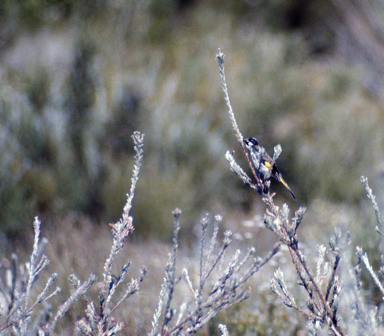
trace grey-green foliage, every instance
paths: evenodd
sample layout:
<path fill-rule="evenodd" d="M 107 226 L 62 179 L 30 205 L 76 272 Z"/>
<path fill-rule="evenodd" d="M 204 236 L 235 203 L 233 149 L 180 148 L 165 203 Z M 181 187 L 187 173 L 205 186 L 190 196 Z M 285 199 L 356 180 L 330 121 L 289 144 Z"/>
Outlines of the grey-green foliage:
<path fill-rule="evenodd" d="M 37 213 L 50 214 L 68 209 L 87 213 L 99 221 L 105 207 L 104 197 L 106 181 L 114 173 L 107 169 L 116 158 L 123 162 L 132 151 L 125 143 L 137 122 L 134 117 L 137 112 L 140 99 L 127 88 L 122 95 L 120 108 L 107 120 L 98 113 L 95 105 L 96 95 L 100 91 L 94 57 L 95 53 L 94 47 L 90 41 L 78 41 L 71 70 L 64 73 L 47 71 L 37 65 L 35 71 L 31 70 L 25 74 L 20 74 L 20 87 L 16 89 L 4 72 L 0 93 L 0 203 L 3 209 L 0 215 L 0 221 L 4 231 L 18 231 L 26 224 L 27 218 Z M 121 120 L 123 113 L 126 117 Z"/>
<path fill-rule="evenodd" d="M 96 276 L 92 274 L 83 284 L 76 275 L 72 274 L 69 279 L 70 284 L 74 287 L 74 291 L 65 302 L 60 305 L 56 313 L 53 313 L 49 301 L 60 292 L 60 288 L 51 289 L 59 274 L 54 273 L 49 277 L 42 289 L 36 289 L 38 281 L 49 263 L 49 259 L 42 253 L 44 247 L 47 243 L 47 239 L 40 240 L 40 220 L 36 217 L 34 223 L 35 238 L 30 260 L 24 265 L 19 265 L 16 254 L 12 258 L 12 267 L 7 270 L 0 279 L 1 305 L 1 312 L 0 329 L 3 335 L 14 335 L 21 336 L 34 334 L 45 335 L 53 335 L 58 322 L 80 297 L 84 296 L 87 291 L 96 280 Z M 112 272 L 116 257 L 122 250 L 127 238 L 134 232 L 133 220 L 130 214 L 135 190 L 138 179 L 143 156 L 143 135 L 136 131 L 132 136 L 135 146 L 135 161 L 132 175 L 131 186 L 123 212 L 122 218 L 112 226 L 112 240 L 111 252 L 104 265 L 103 282 L 96 305 L 92 300 L 87 300 L 87 307 L 85 313 L 86 318 L 76 323 L 78 330 L 86 335 L 114 335 L 123 329 L 124 323 L 113 318 L 113 313 L 125 300 L 138 291 L 140 284 L 146 275 L 147 271 L 144 266 L 141 271 L 141 276 L 137 279 L 132 279 L 126 286 L 126 290 L 116 303 L 112 300 L 118 287 L 124 284 L 126 276 L 130 266 L 130 262 L 123 265 L 120 274 L 116 277 Z"/>
<path fill-rule="evenodd" d="M 197 275 L 185 266 L 179 275 L 176 271 L 181 209 L 173 211 L 174 221 L 173 248 L 166 265 L 164 279 L 158 298 L 158 304 L 153 316 L 151 334 L 190 335 L 198 332 L 221 311 L 250 298 L 250 290 L 245 287 L 250 279 L 276 255 L 282 245 L 287 246 L 292 264 L 282 263 L 271 275 L 270 289 L 281 299 L 281 303 L 305 316 L 309 333 L 313 335 L 331 334 L 336 335 L 375 335 L 381 326 L 381 316 L 377 308 L 368 302 L 362 286 L 362 266 L 363 264 L 384 296 L 383 285 L 370 263 L 369 257 L 359 246 L 356 250 L 357 262 L 351 263 L 350 233 L 336 229 L 329 239 L 329 247 L 320 244 L 317 248 L 301 248 L 297 232 L 304 217 L 304 209 L 300 208 L 291 219 L 288 205 L 277 206 L 268 189 L 261 186 L 259 190 L 267 207 L 264 217 L 264 225 L 275 234 L 279 241 L 265 258 L 253 258 L 256 249 L 251 248 L 246 251 L 238 249 L 232 252 L 228 249 L 232 241 L 232 232 L 225 231 L 222 246 L 218 245 L 219 225 L 222 220 L 220 215 L 215 216 L 212 234 L 208 240 L 208 226 L 210 221 L 208 215 L 201 220 L 201 233 L 199 255 L 194 260 Z M 114 315 L 124 302 L 137 292 L 147 273 L 145 266 L 141 271 L 141 275 L 127 283 L 125 291 L 116 300 L 117 290 L 124 283 L 130 267 L 130 262 L 123 265 L 117 276 L 111 271 L 116 260 L 134 229 L 133 220 L 130 214 L 143 156 L 143 135 L 136 131 L 133 136 L 136 154 L 130 189 L 121 219 L 112 225 L 112 244 L 110 253 L 104 264 L 103 279 L 97 299 L 93 299 L 87 292 L 96 279 L 93 274 L 83 284 L 76 275 L 71 275 L 70 282 L 75 290 L 54 314 L 48 302 L 56 299 L 60 289 L 52 290 L 53 283 L 59 275 L 54 272 L 40 289 L 36 291 L 36 285 L 42 277 L 50 260 L 41 253 L 47 240 L 40 241 L 40 221 L 36 218 L 34 222 L 35 238 L 30 261 L 24 265 L 18 265 L 16 254 L 12 258 L 12 266 L 0 277 L 1 307 L 2 317 L 0 324 L 2 335 L 29 335 L 33 333 L 52 335 L 57 327 L 59 321 L 80 297 L 86 298 L 85 317 L 76 323 L 77 328 L 83 335 L 115 335 L 124 329 L 124 321 L 117 320 Z M 228 325 L 218 325 L 222 335 L 237 334 L 237 330 L 255 330 L 251 319 L 241 327 L 220 315 Z M 382 236 L 382 221 L 380 211 L 366 177 L 361 177 L 367 193 L 373 205 L 378 223 L 377 232 Z M 302 288 L 303 295 L 298 296 L 292 284 L 288 283 L 284 274 L 288 267 L 293 267 L 299 279 L 295 286 Z M 181 303 L 175 303 L 176 292 L 183 283 L 185 287 Z M 383 275 L 384 265 L 378 272 Z M 278 323 L 272 319 L 269 323 Z M 315 249 L 317 255 L 313 260 Z M 267 181 L 258 181 L 262 184 Z"/>
<path fill-rule="evenodd" d="M 304 315 L 307 320 L 307 330 L 313 335 L 328 333 L 335 335 L 369 335 L 376 334 L 381 322 L 382 317 L 377 315 L 378 306 L 370 310 L 371 302 L 366 302 L 361 283 L 361 264 L 364 263 L 374 282 L 384 295 L 384 288 L 369 262 L 367 254 L 363 255 L 361 247 L 357 247 L 357 263 L 353 268 L 351 258 L 350 238 L 352 233 L 348 232 L 344 233 L 337 227 L 329 239 L 329 250 L 322 245 L 318 246 L 318 259 L 315 273 L 310 265 L 310 261 L 305 250 L 300 246 L 297 231 L 304 218 L 305 208 L 301 207 L 295 213 L 294 217 L 290 219 L 290 211 L 288 205 L 277 206 L 270 191 L 269 185 L 271 176 L 259 172 L 269 166 L 262 164 L 263 153 L 256 157 L 250 150 L 250 159 L 245 148 L 249 150 L 238 127 L 229 97 L 224 71 L 224 63 L 225 55 L 219 50 L 216 56 L 218 61 L 225 100 L 236 137 L 242 147 L 247 162 L 252 172 L 252 177 L 249 177 L 234 159 L 232 153 L 227 152 L 226 157 L 230 164 L 230 168 L 247 185 L 262 195 L 262 200 L 268 206 L 263 219 L 265 226 L 274 233 L 279 241 L 288 248 L 292 263 L 299 280 L 297 285 L 301 286 L 306 296 L 305 302 L 298 302 L 292 294 L 285 280 L 283 271 L 278 267 L 271 280 L 271 288 L 274 293 L 279 296 L 285 305 L 296 310 Z M 362 176 L 361 180 L 373 205 L 379 226 L 375 229 L 382 237 L 382 221 L 379 209 L 366 178 Z M 380 266 L 380 274 L 384 267 Z M 274 171 L 271 165 L 270 170 Z"/>
<path fill-rule="evenodd" d="M 123 265 L 120 273 L 116 276 L 112 271 L 117 255 L 121 252 L 129 236 L 134 232 L 133 219 L 130 214 L 143 156 L 143 135 L 135 131 L 133 137 L 136 153 L 130 188 L 121 219 L 112 225 L 112 244 L 110 253 L 103 267 L 103 279 L 97 301 L 84 295 L 97 278 L 92 274 L 86 282 L 82 283 L 76 275 L 71 275 L 69 280 L 75 291 L 58 309 L 54 316 L 49 306 L 45 302 L 60 292 L 59 288 L 48 294 L 49 290 L 58 276 L 55 272 L 48 280 L 39 295 L 32 288 L 50 261 L 44 255 L 40 258 L 46 239 L 40 244 L 40 221 L 36 218 L 34 223 L 35 239 L 30 262 L 25 264 L 26 270 L 17 266 L 17 257 L 13 256 L 13 266 L 4 279 L 0 278 L 0 289 L 2 296 L 2 308 L 3 318 L 1 326 L 4 335 L 28 335 L 32 333 L 52 336 L 59 320 L 82 295 L 86 298 L 85 317 L 76 323 L 77 328 L 83 335 L 115 335 L 124 329 L 124 322 L 114 319 L 114 312 L 131 296 L 136 293 L 147 272 L 145 266 L 141 271 L 140 277 L 129 282 L 123 295 L 115 302 L 116 291 L 124 282 L 130 267 L 130 262 Z M 278 251 L 281 244 L 276 244 L 265 258 L 253 258 L 256 249 L 251 248 L 245 253 L 237 250 L 226 256 L 231 241 L 232 231 L 225 231 L 222 247 L 218 247 L 219 224 L 223 220 L 218 214 L 215 218 L 211 240 L 206 244 L 209 220 L 208 214 L 201 221 L 202 234 L 200 239 L 199 272 L 198 282 L 194 283 L 186 266 L 180 275 L 176 275 L 176 265 L 179 242 L 178 234 L 180 229 L 179 219 L 181 212 L 178 208 L 174 212 L 175 221 L 173 243 L 173 249 L 165 268 L 165 276 L 158 300 L 158 305 L 153 318 L 151 335 L 168 333 L 172 335 L 187 335 L 194 334 L 210 321 L 219 311 L 249 298 L 250 292 L 246 285 L 250 278 L 264 266 Z M 176 289 L 182 280 L 190 291 L 190 297 L 185 296 L 184 301 L 179 307 L 174 305 L 173 298 Z M 222 334 L 229 334 L 224 326 L 219 326 Z M 33 297 L 33 305 L 28 304 Z"/>
<path fill-rule="evenodd" d="M 60 288 L 52 289 L 54 283 L 58 276 L 58 273 L 53 273 L 46 281 L 44 286 L 36 293 L 37 284 L 49 263 L 49 259 L 42 254 L 44 247 L 47 243 L 46 239 L 40 240 L 40 220 L 36 217 L 33 225 L 35 234 L 33 249 L 29 262 L 23 264 L 19 264 L 17 256 L 14 254 L 11 261 L 12 265 L 3 275 L 0 279 L 1 305 L 1 320 L 0 329 L 2 335 L 14 335 L 21 336 L 34 334 L 45 335 L 53 335 L 56 326 L 58 321 L 68 310 L 90 287 L 95 282 L 96 278 L 92 273 L 88 279 L 82 283 L 79 279 L 76 284 L 76 289 L 72 294 L 59 308 L 55 313 L 52 310 L 50 302 L 60 294 Z"/>
<path fill-rule="evenodd" d="M 253 258 L 256 248 L 251 248 L 246 252 L 237 250 L 229 256 L 226 256 L 228 248 L 232 240 L 232 232 L 225 231 L 222 246 L 218 247 L 217 236 L 219 232 L 219 225 L 222 220 L 220 215 L 215 216 L 213 232 L 210 242 L 206 246 L 207 231 L 209 220 L 208 214 L 201 221 L 202 234 L 200 241 L 200 255 L 198 259 L 199 266 L 198 280 L 194 284 L 188 270 L 185 266 L 180 275 L 176 275 L 176 267 L 178 244 L 178 232 L 180 228 L 179 219 L 181 212 L 179 208 L 173 212 L 175 219 L 173 250 L 166 265 L 164 279 L 159 297 L 158 305 L 153 318 L 150 336 L 161 334 L 180 335 L 190 335 L 198 332 L 220 311 L 250 298 L 250 289 L 246 289 L 246 284 L 252 276 L 271 260 L 279 250 L 280 245 L 276 244 L 265 258 Z M 181 306 L 174 306 L 173 297 L 180 282 L 186 282 L 189 290 L 189 295 L 185 295 Z M 225 334 L 225 328 L 221 325 L 220 330 Z"/>
<path fill-rule="evenodd" d="M 112 301 L 119 286 L 123 285 L 130 266 L 130 262 L 123 265 L 120 273 L 117 277 L 113 274 L 112 269 L 118 254 L 122 251 L 127 239 L 134 232 L 133 219 L 130 213 L 141 166 L 143 157 L 143 145 L 144 135 L 139 132 L 135 132 L 132 136 L 135 145 L 134 148 L 136 153 L 131 182 L 132 182 L 123 211 L 122 217 L 118 222 L 111 224 L 113 240 L 110 253 L 104 265 L 103 279 L 103 283 L 99 292 L 97 303 L 92 300 L 88 301 L 85 313 L 86 319 L 79 320 L 76 324 L 77 328 L 83 335 L 106 335 L 111 336 L 116 334 L 124 328 L 124 323 L 113 318 L 113 312 L 119 308 L 123 302 L 138 291 L 141 283 L 144 279 L 147 273 L 147 269 L 143 266 L 139 279 L 133 279 L 129 282 L 123 295 L 118 300 L 116 304 Z"/>
<path fill-rule="evenodd" d="M 151 192 L 138 200 L 135 215 L 144 223 L 139 230 L 163 237 L 172 230 L 167 226 L 168 207 L 182 207 L 188 223 L 192 223 L 202 207 L 208 210 L 214 199 L 220 198 L 229 210 L 239 206 L 250 208 L 252 196 L 241 184 L 220 173 L 225 165 L 222 155 L 223 149 L 232 148 L 238 153 L 224 118 L 219 88 L 212 65 L 211 50 L 226 28 L 230 33 L 225 35 L 232 47 L 236 66 L 232 69 L 234 106 L 241 106 L 242 112 L 238 118 L 246 136 L 257 136 L 270 153 L 274 142 L 281 142 L 283 148 L 284 176 L 302 198 L 327 197 L 342 201 L 345 194 L 348 201 L 357 202 L 362 195 L 359 183 L 350 176 L 374 170 L 383 153 L 370 150 L 380 146 L 381 104 L 374 99 L 365 85 L 370 77 L 365 63 L 352 64 L 326 53 L 328 58 L 314 59 L 304 30 L 271 32 L 258 16 L 274 15 L 278 22 L 280 14 L 296 6 L 294 1 L 243 2 L 197 2 L 179 13 L 178 1 L 114 1 L 96 2 L 81 0 L 74 7 L 72 2 L 2 1 L 0 5 L 2 18 L 0 27 L 8 39 L 7 26 L 19 32 L 2 50 L 1 97 L 0 111 L 2 139 L 0 146 L 1 164 L 0 181 L 1 225 L 14 230 L 27 223 L 32 216 L 71 210 L 85 212 L 98 221 L 118 217 L 129 177 L 125 170 L 130 153 L 125 138 L 136 129 L 144 129 L 151 145 L 147 156 L 148 166 L 143 167 L 143 175 L 147 175 L 142 188 Z M 22 8 L 34 6 L 42 26 L 42 30 L 23 29 L 22 21 L 27 21 L 29 17 Z M 325 6 L 327 12 L 331 6 L 328 1 L 311 2 L 302 7 Z M 61 12 L 69 7 L 67 22 L 60 24 Z M 154 215 L 164 224 L 153 226 L 151 219 Z M 153 31 L 155 39 L 147 38 Z M 368 0 L 365 6 L 375 5 Z M 184 190 L 174 187 L 184 185 Z M 17 49 L 24 44 L 26 49 Z"/>

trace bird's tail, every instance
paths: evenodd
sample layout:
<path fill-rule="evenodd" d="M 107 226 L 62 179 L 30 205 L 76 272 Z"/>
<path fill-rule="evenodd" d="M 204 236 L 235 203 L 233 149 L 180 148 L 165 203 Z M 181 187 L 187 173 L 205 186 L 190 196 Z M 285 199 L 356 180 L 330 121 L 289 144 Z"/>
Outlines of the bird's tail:
<path fill-rule="evenodd" d="M 278 176 L 277 175 L 279 181 L 287 188 L 291 195 L 294 200 L 296 200 L 296 198 L 293 192 L 289 186 L 282 177 L 281 173 L 280 175 L 279 173 Z"/>

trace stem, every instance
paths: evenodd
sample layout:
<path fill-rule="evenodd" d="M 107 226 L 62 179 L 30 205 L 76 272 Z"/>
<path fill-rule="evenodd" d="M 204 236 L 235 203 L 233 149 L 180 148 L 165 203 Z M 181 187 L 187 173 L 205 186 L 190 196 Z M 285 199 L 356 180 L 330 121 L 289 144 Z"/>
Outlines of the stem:
<path fill-rule="evenodd" d="M 329 306 L 317 284 L 315 281 L 313 276 L 309 270 L 304 259 L 302 257 L 301 253 L 296 246 L 292 245 L 293 246 L 288 246 L 290 250 L 292 249 L 309 277 L 319 298 L 325 309 L 327 314 L 332 322 L 330 326 L 335 335 L 340 336 L 344 335 L 341 330 L 336 321 Z"/>

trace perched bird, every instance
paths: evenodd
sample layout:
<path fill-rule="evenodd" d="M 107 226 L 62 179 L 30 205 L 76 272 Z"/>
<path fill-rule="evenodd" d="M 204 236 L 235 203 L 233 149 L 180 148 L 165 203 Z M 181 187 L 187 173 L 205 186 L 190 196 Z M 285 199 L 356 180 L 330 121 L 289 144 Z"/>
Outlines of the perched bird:
<path fill-rule="evenodd" d="M 275 163 L 272 159 L 265 151 L 261 149 L 258 142 L 255 137 L 251 137 L 243 140 L 247 148 L 251 155 L 252 160 L 256 169 L 256 173 L 261 177 L 263 181 L 269 181 L 272 176 L 283 184 L 287 188 L 291 195 L 293 199 L 296 199 L 295 195 L 283 178 L 277 167 Z"/>

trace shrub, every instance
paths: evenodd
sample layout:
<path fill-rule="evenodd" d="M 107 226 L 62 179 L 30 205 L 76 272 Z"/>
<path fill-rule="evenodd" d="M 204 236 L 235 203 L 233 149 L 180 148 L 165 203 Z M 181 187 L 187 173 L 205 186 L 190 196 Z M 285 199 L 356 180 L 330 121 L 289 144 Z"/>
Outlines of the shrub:
<path fill-rule="evenodd" d="M 177 254 L 179 250 L 180 209 L 174 209 L 173 247 L 169 256 L 149 335 L 189 335 L 197 333 L 221 310 L 244 301 L 250 297 L 250 289 L 246 288 L 246 283 L 284 247 L 288 252 L 297 277 L 300 295 L 294 293 L 296 287 L 286 281 L 285 275 L 288 265 L 279 264 L 270 280 L 270 288 L 281 300 L 283 304 L 305 316 L 308 332 L 313 335 L 327 334 L 340 335 L 376 335 L 381 326 L 381 318 L 378 314 L 378 306 L 372 307 L 372 302 L 366 302 L 363 286 L 361 265 L 364 264 L 380 292 L 384 295 L 384 287 L 370 264 L 368 256 L 360 246 L 356 248 L 357 260 L 352 267 L 351 258 L 350 239 L 351 233 L 336 228 L 329 240 L 329 249 L 322 245 L 305 249 L 299 241 L 297 231 L 304 218 L 305 208 L 300 207 L 291 218 L 288 204 L 276 205 L 270 187 L 272 176 L 283 181 L 274 164 L 282 151 L 279 145 L 275 147 L 273 157 L 266 156 L 265 149 L 254 141 L 245 140 L 238 127 L 228 94 L 224 71 L 224 54 L 219 50 L 217 54 L 225 99 L 234 131 L 253 176 L 248 175 L 235 160 L 233 150 L 225 153 L 231 169 L 249 187 L 261 195 L 267 207 L 263 220 L 265 226 L 277 237 L 278 241 L 264 258 L 254 257 L 255 248 L 251 247 L 245 252 L 238 249 L 232 252 L 228 248 L 232 241 L 232 231 L 225 231 L 221 246 L 218 242 L 221 215 L 214 216 L 212 234 L 207 233 L 210 221 L 208 214 L 200 222 L 201 234 L 195 275 L 193 268 L 183 267 L 181 274 L 177 272 Z M 97 298 L 93 300 L 88 291 L 97 278 L 92 274 L 83 283 L 73 274 L 69 280 L 75 292 L 53 313 L 48 301 L 57 295 L 61 289 L 50 290 L 59 275 L 53 273 L 40 290 L 34 290 L 49 262 L 48 258 L 41 254 L 47 239 L 40 240 L 40 222 L 36 217 L 34 223 L 35 238 L 30 260 L 24 265 L 19 265 L 16 255 L 12 256 L 11 267 L 2 275 L 0 284 L 2 315 L 0 327 L 2 334 L 21 335 L 52 335 L 59 320 L 80 297 L 84 298 L 85 306 L 84 317 L 75 323 L 77 330 L 84 335 L 114 335 L 124 329 L 124 322 L 116 319 L 115 314 L 125 301 L 138 291 L 147 274 L 146 266 L 140 270 L 140 276 L 128 282 L 125 281 L 131 262 L 124 263 L 118 275 L 113 274 L 114 265 L 128 238 L 134 231 L 133 220 L 130 213 L 142 162 L 144 134 L 133 132 L 135 159 L 130 188 L 121 219 L 110 225 L 112 230 L 112 246 L 103 268 L 103 276 Z M 378 224 L 377 231 L 383 238 L 383 223 L 377 203 L 366 178 L 362 176 L 361 181 L 374 208 Z M 183 301 L 175 304 L 175 294 L 178 287 L 183 287 Z M 228 335 L 232 331 L 220 323 L 217 327 L 222 335 Z M 379 274 L 384 275 L 384 258 L 381 256 Z M 126 287 L 116 301 L 117 291 L 124 283 Z M 316 250 L 317 258 L 312 258 Z M 382 243 L 379 252 L 383 252 Z"/>

